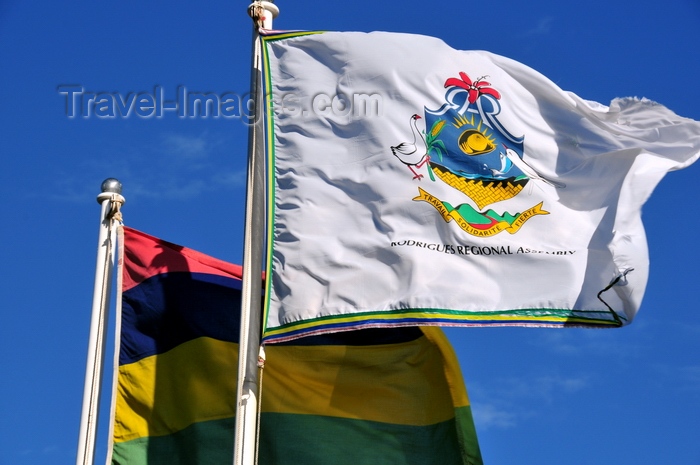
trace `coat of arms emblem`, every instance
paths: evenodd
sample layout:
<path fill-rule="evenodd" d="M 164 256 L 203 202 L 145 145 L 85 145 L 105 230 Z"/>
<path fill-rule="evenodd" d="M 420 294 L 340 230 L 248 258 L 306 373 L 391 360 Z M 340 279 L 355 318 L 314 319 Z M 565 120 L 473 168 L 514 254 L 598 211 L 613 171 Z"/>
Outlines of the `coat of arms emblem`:
<path fill-rule="evenodd" d="M 417 114 L 411 115 L 408 122 L 414 140 L 391 146 L 391 152 L 411 171 L 414 180 L 423 180 L 426 174 L 431 182 L 441 181 L 467 196 L 472 201 L 453 205 L 434 196 L 419 186 L 419 194 L 412 200 L 429 202 L 447 222 L 454 220 L 461 229 L 474 236 L 489 237 L 504 231 L 514 234 L 533 216 L 548 214 L 541 202 L 521 212 L 498 212 L 488 207 L 492 204 L 510 199 L 518 195 L 528 184 L 541 182 L 556 188 L 566 187 L 561 183 L 544 177 L 528 164 L 524 156 L 524 137 L 511 134 L 501 123 L 498 116 L 501 110 L 501 95 L 484 76 L 473 80 L 464 72 L 445 81 L 445 103 L 436 110 L 424 109 L 424 117 Z"/>

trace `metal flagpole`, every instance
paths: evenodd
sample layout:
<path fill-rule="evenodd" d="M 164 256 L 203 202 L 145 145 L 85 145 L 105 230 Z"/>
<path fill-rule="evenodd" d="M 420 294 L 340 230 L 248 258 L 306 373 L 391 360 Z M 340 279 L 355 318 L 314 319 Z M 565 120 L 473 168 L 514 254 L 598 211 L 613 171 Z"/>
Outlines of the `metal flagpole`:
<path fill-rule="evenodd" d="M 237 400 L 234 453 L 234 465 L 255 465 L 257 446 L 258 355 L 260 348 L 263 241 L 265 234 L 265 181 L 264 158 L 264 113 L 265 109 L 261 85 L 262 67 L 261 44 L 258 28 L 271 29 L 273 19 L 280 11 L 273 3 L 265 1 L 257 1 L 249 6 L 248 11 L 254 22 L 253 29 L 253 57 L 251 73 L 251 97 L 255 100 L 248 140 L 248 165 L 242 289 L 241 320 L 239 346 Z"/>
<path fill-rule="evenodd" d="M 110 177 L 101 184 L 101 192 L 97 197 L 97 201 L 101 204 L 100 225 L 98 240 L 97 258 L 94 287 L 91 322 L 88 345 L 88 352 L 81 419 L 76 465 L 92 465 L 94 460 L 100 392 L 106 339 L 105 334 L 107 324 L 112 275 L 114 264 L 114 249 L 116 228 L 112 227 L 115 220 L 115 214 L 126 200 L 121 195 L 122 184 L 117 180 Z"/>

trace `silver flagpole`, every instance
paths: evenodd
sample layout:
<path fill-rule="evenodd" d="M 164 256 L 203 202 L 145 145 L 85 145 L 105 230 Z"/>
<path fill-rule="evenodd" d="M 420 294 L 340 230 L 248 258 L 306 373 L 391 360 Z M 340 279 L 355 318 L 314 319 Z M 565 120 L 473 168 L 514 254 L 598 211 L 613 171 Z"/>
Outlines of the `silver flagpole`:
<path fill-rule="evenodd" d="M 94 460 L 100 392 L 103 368 L 103 361 L 106 340 L 105 333 L 108 317 L 112 275 L 114 264 L 114 253 L 116 228 L 112 227 L 115 220 L 115 214 L 126 200 L 121 195 L 122 184 L 117 180 L 110 177 L 102 183 L 101 192 L 96 199 L 101 205 L 100 222 L 91 321 L 88 345 L 88 351 L 79 439 L 77 454 L 76 465 L 92 465 Z"/>
<path fill-rule="evenodd" d="M 253 119 L 249 128 L 248 149 L 248 165 L 242 288 L 241 319 L 239 346 L 237 401 L 234 452 L 234 465 L 255 465 L 257 447 L 258 354 L 260 349 L 263 242 L 265 234 L 264 116 L 265 110 L 261 81 L 262 71 L 261 43 L 258 28 L 271 29 L 273 18 L 280 12 L 272 2 L 259 1 L 250 5 L 248 11 L 254 22 L 253 29 L 253 59 L 251 73 L 251 96 L 254 100 Z"/>

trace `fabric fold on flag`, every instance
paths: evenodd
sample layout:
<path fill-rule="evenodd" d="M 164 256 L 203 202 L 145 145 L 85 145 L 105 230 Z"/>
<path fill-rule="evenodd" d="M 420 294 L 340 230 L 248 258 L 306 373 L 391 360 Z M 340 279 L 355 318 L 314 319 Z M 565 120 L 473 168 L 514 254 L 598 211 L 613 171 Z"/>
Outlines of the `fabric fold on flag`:
<path fill-rule="evenodd" d="M 648 277 L 648 253 L 640 209 L 666 172 L 687 167 L 700 156 L 700 124 L 647 99 L 620 98 L 604 106 L 563 90 L 543 75 L 521 63 L 485 51 L 456 51 L 438 39 L 416 35 L 379 32 L 269 33 L 263 40 L 268 111 L 266 115 L 267 147 L 270 168 L 268 276 L 264 336 L 265 342 L 352 329 L 414 325 L 495 326 L 572 326 L 617 327 L 631 323 L 640 306 Z"/>
<path fill-rule="evenodd" d="M 262 402 L 259 459 L 260 465 L 436 464 L 482 464 L 469 401 L 455 354 L 439 328 L 409 328 L 369 330 L 306 338 L 266 347 L 267 357 L 262 379 Z M 193 464 L 231 464 L 235 419 L 237 360 L 240 316 L 241 268 L 124 226 L 120 239 L 117 354 L 109 463 L 114 465 Z"/>

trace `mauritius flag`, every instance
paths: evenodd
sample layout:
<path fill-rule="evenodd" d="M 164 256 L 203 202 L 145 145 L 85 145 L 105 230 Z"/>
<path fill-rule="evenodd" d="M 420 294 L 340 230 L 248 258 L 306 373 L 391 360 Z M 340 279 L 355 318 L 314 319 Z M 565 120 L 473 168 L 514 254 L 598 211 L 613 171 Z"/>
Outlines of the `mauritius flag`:
<path fill-rule="evenodd" d="M 439 328 L 399 328 L 367 330 L 311 337 L 266 347 L 267 359 L 263 373 L 259 463 L 263 465 L 482 464 L 467 394 L 457 360 L 447 340 Z M 118 350 L 109 463 L 130 465 L 175 464 L 232 464 L 235 415 L 241 276 L 242 268 L 125 227 L 121 238 Z"/>

